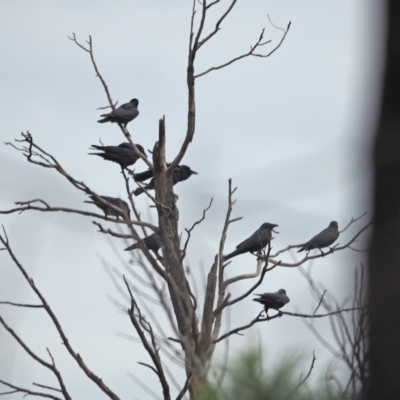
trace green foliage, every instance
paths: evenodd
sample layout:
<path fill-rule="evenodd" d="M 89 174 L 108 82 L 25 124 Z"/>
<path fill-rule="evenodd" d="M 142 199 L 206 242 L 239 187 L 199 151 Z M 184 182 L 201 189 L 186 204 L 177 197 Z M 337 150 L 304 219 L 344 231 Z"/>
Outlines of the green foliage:
<path fill-rule="evenodd" d="M 337 387 L 331 379 L 323 378 L 318 388 L 310 388 L 308 381 L 299 386 L 301 371 L 306 370 L 301 379 L 303 379 L 308 372 L 310 366 L 308 360 L 306 365 L 305 357 L 297 353 L 285 356 L 279 365 L 272 366 L 266 371 L 263 366 L 262 353 L 259 349 L 251 349 L 229 363 L 224 382 L 220 389 L 216 384 L 209 383 L 200 397 L 201 400 L 321 400 L 351 400 L 356 398 L 355 396 L 341 395 L 338 392 Z"/>

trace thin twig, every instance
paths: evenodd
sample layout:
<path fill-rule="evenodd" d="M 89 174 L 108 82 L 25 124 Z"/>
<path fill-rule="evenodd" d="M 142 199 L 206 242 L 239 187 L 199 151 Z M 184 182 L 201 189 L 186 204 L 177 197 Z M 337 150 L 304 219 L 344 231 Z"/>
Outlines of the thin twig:
<path fill-rule="evenodd" d="M 20 392 L 25 393 L 25 396 L 28 395 L 36 396 L 45 398 L 49 398 L 55 400 L 62 400 L 62 399 L 53 395 L 41 392 L 31 391 L 33 390 L 23 388 L 4 381 L 0 379 L 0 383 L 11 388 L 16 389 L 16 392 Z M 0 395 L 5 394 L 12 393 L 14 392 L 9 392 L 5 393 L 0 393 Z"/>
<path fill-rule="evenodd" d="M 189 230 L 187 229 L 184 230 L 187 232 L 188 236 L 183 249 L 182 252 L 181 261 L 185 258 L 186 254 L 187 247 L 191 236 L 191 233 L 196 226 L 203 222 L 206 216 L 206 212 L 211 208 L 213 200 L 213 198 L 211 198 L 210 203 L 203 211 L 203 214 L 200 220 L 196 221 Z"/>
<path fill-rule="evenodd" d="M 33 279 L 28 274 L 23 267 L 14 254 L 10 246 L 4 227 L 3 226 L 4 237 L 0 234 L 0 240 L 7 249 L 8 252 L 14 263 L 23 275 L 25 279 L 29 284 L 32 289 L 39 298 L 49 316 L 61 337 L 63 343 L 70 354 L 89 378 L 110 398 L 114 400 L 119 400 L 119 397 L 112 391 L 108 387 L 103 381 L 103 380 L 93 373 L 86 365 L 80 355 L 75 352 L 69 342 L 69 340 L 65 334 L 56 316 L 53 312 L 46 300 L 34 283 Z M 28 348 L 24 348 L 25 349 L 28 353 Z M 35 357 L 33 353 L 30 356 Z"/>
<path fill-rule="evenodd" d="M 340 314 L 346 312 L 351 312 L 355 310 L 363 309 L 365 307 L 361 307 L 359 308 L 347 308 L 341 309 L 323 314 L 304 314 L 287 312 L 281 311 L 282 314 L 296 317 L 309 318 L 321 318 L 326 317 L 331 315 Z"/>
<path fill-rule="evenodd" d="M 287 34 L 289 31 L 291 24 L 289 21 L 287 28 L 284 32 L 284 34 L 277 46 L 267 54 L 258 54 L 254 51 L 261 46 L 271 42 L 272 41 L 263 42 L 264 35 L 265 29 L 263 29 L 256 43 L 252 46 L 248 52 L 234 58 L 227 62 L 222 64 L 215 67 L 212 67 L 200 73 L 195 75 L 194 78 L 198 78 L 207 74 L 213 71 L 221 69 L 227 67 L 235 62 L 250 56 L 265 58 L 271 56 L 281 45 L 285 39 Z"/>
<path fill-rule="evenodd" d="M 279 312 L 275 315 L 271 317 L 267 316 L 261 319 L 261 315 L 265 312 L 264 310 L 259 313 L 259 315 L 248 324 L 245 325 L 234 329 L 221 336 L 216 340 L 214 340 L 214 343 L 217 343 L 234 334 L 238 334 L 241 331 L 248 329 L 258 322 L 263 322 L 271 320 L 282 316 L 282 312 Z"/>
<path fill-rule="evenodd" d="M 19 307 L 34 308 L 43 308 L 43 305 L 39 305 L 27 304 L 16 303 L 5 301 L 0 301 L 0 304 L 5 304 Z"/>
<path fill-rule="evenodd" d="M 311 364 L 308 372 L 306 376 L 301 381 L 301 377 L 300 376 L 300 381 L 299 383 L 293 391 L 290 397 L 294 395 L 294 394 L 307 380 L 309 378 L 314 367 L 315 362 L 316 360 L 315 353 L 313 350 L 313 355 Z"/>
<path fill-rule="evenodd" d="M 125 276 L 124 275 L 124 280 L 131 299 L 131 306 L 128 311 L 131 321 L 135 328 L 139 336 L 144 347 L 152 360 L 155 367 L 153 370 L 158 376 L 163 390 L 164 400 L 170 400 L 170 393 L 169 386 L 166 379 L 156 344 L 153 332 L 150 324 L 146 321 L 144 321 L 137 304 L 134 299 L 133 295 Z M 147 324 L 147 329 L 150 335 L 152 344 L 150 344 L 141 328 L 142 324 Z M 135 311 L 139 314 L 137 318 L 134 313 Z"/>

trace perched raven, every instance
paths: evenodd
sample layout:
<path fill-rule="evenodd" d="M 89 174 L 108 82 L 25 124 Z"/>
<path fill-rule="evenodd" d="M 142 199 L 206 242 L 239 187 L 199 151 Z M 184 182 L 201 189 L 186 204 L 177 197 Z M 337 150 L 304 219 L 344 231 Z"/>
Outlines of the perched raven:
<path fill-rule="evenodd" d="M 269 244 L 272 234 L 273 228 L 279 225 L 269 223 L 265 223 L 247 239 L 241 243 L 237 246 L 235 251 L 225 256 L 224 257 L 223 261 L 226 261 L 235 256 L 248 252 L 254 253 L 255 252 L 259 252 Z"/>
<path fill-rule="evenodd" d="M 101 157 L 105 160 L 111 161 L 119 164 L 122 168 L 126 168 L 129 166 L 134 164 L 140 157 L 136 151 L 132 147 L 130 143 L 125 142 L 115 146 L 104 146 L 92 145 L 90 150 L 96 150 L 104 152 L 102 153 L 88 153 L 91 155 L 96 155 Z M 135 145 L 141 153 L 145 156 L 147 156 L 142 146 L 138 144 Z"/>
<path fill-rule="evenodd" d="M 296 247 L 301 247 L 297 252 L 305 251 L 309 251 L 318 248 L 322 252 L 321 248 L 327 247 L 334 243 L 337 239 L 339 235 L 338 224 L 335 220 L 329 223 L 329 227 L 325 229 L 311 239 L 307 242 Z"/>
<path fill-rule="evenodd" d="M 126 215 L 130 220 L 130 210 L 128 204 L 124 201 L 122 199 L 105 196 L 99 196 L 104 200 L 115 206 L 120 207 L 121 211 L 116 210 L 109 205 L 103 203 L 99 200 L 93 196 L 89 196 L 93 201 L 85 201 L 85 203 L 89 203 L 95 205 L 103 211 L 107 220 L 107 216 L 115 216 L 118 220 L 121 216 L 123 220 Z"/>
<path fill-rule="evenodd" d="M 277 310 L 281 308 L 285 305 L 290 302 L 290 300 L 286 294 L 286 291 L 283 289 L 281 289 L 277 292 L 271 293 L 255 294 L 253 295 L 259 296 L 261 297 L 253 299 L 253 301 L 256 301 L 264 305 L 264 308 L 267 313 L 270 308 Z"/>
<path fill-rule="evenodd" d="M 111 112 L 107 114 L 101 114 L 102 119 L 101 119 L 96 122 L 103 123 L 108 122 L 119 123 L 125 126 L 139 115 L 139 112 L 137 108 L 139 103 L 138 99 L 133 99 L 128 103 L 123 104 Z"/>
<path fill-rule="evenodd" d="M 189 167 L 185 165 L 178 165 L 173 172 L 172 179 L 174 185 L 189 178 L 193 174 L 198 174 Z M 134 180 L 141 182 L 153 176 L 153 172 L 150 170 L 137 174 L 133 175 Z M 145 191 L 143 190 L 150 190 L 154 189 L 154 178 L 143 188 L 138 188 L 133 192 L 136 197 Z"/>
<path fill-rule="evenodd" d="M 143 241 L 148 250 L 152 251 L 155 253 L 157 253 L 161 246 L 161 241 L 159 236 L 156 232 L 144 238 Z M 129 251 L 131 250 L 138 249 L 140 244 L 136 243 L 126 248 L 125 251 Z"/>

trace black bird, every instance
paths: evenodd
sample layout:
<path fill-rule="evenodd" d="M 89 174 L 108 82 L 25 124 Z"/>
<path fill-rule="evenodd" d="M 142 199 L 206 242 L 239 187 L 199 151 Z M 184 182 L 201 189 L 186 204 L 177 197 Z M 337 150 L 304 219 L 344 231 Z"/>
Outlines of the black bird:
<path fill-rule="evenodd" d="M 334 243 L 337 239 L 339 235 L 338 224 L 335 220 L 329 223 L 329 227 L 325 229 L 311 239 L 307 242 L 296 247 L 301 247 L 297 252 L 305 251 L 309 251 L 318 248 L 322 252 L 321 248 L 327 247 Z"/>
<path fill-rule="evenodd" d="M 119 123 L 125 126 L 139 115 L 139 112 L 137 108 L 139 103 L 138 99 L 133 99 L 128 103 L 123 104 L 111 112 L 107 114 L 101 114 L 102 119 L 101 119 L 96 122 L 103 123 L 108 122 Z"/>
<path fill-rule="evenodd" d="M 270 308 L 277 310 L 281 308 L 285 305 L 290 302 L 290 300 L 286 294 L 286 291 L 283 289 L 281 289 L 277 292 L 271 293 L 255 294 L 253 295 L 259 296 L 261 297 L 253 299 L 253 301 L 256 301 L 264 305 L 265 310 L 267 314 Z"/>
<path fill-rule="evenodd" d="M 178 165 L 173 172 L 172 178 L 173 182 L 173 186 L 180 182 L 186 180 L 193 174 L 199 174 L 194 171 L 189 167 L 185 165 Z M 150 170 L 137 174 L 133 175 L 134 180 L 141 182 L 153 176 L 153 172 Z M 138 188 L 133 192 L 136 197 L 145 191 L 143 190 L 150 190 L 154 189 L 154 178 L 143 188 Z"/>
<path fill-rule="evenodd" d="M 115 216 L 118 220 L 120 216 L 124 220 L 124 212 L 130 220 L 130 210 L 128 204 L 124 201 L 122 199 L 105 196 L 98 196 L 100 197 L 108 202 L 113 205 L 119 207 L 121 211 L 116 210 L 109 205 L 103 203 L 99 200 L 93 196 L 89 196 L 93 201 L 85 201 L 85 203 L 89 203 L 95 205 L 103 211 L 107 220 L 107 216 Z"/>
<path fill-rule="evenodd" d="M 157 233 L 153 233 L 153 234 L 143 238 L 143 241 L 148 250 L 152 251 L 155 253 L 157 253 L 161 246 L 161 241 L 159 236 Z M 138 249 L 140 244 L 136 243 L 126 248 L 125 251 L 129 251 L 131 250 Z"/>
<path fill-rule="evenodd" d="M 88 153 L 91 155 L 96 155 L 101 157 L 105 160 L 111 161 L 119 164 L 122 168 L 126 168 L 131 165 L 135 164 L 135 163 L 140 157 L 138 153 L 134 150 L 130 143 L 125 142 L 115 146 L 104 146 L 92 145 L 90 150 L 96 150 L 104 152 L 102 153 Z M 142 155 L 147 156 L 142 146 L 136 143 L 136 146 Z"/>
<path fill-rule="evenodd" d="M 226 261 L 235 256 L 248 252 L 254 253 L 255 252 L 259 252 L 268 245 L 271 239 L 273 229 L 279 225 L 269 223 L 265 223 L 247 239 L 241 243 L 237 246 L 235 251 L 225 256 L 223 261 Z"/>

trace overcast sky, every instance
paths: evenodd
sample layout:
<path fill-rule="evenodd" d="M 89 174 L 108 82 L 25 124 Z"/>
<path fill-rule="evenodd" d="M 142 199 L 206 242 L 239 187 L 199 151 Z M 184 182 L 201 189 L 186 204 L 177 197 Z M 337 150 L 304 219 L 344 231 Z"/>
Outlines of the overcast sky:
<path fill-rule="evenodd" d="M 195 230 L 187 259 L 201 289 L 200 264 L 207 272 L 216 254 L 226 211 L 228 179 L 238 188 L 233 216 L 244 218 L 231 226 L 226 244 L 227 253 L 265 222 L 279 223 L 279 232 L 273 242 L 274 250 L 307 240 L 336 219 L 340 228 L 370 208 L 370 167 L 367 161 L 378 106 L 382 51 L 382 11 L 375 0 L 299 0 L 239 2 L 216 37 L 197 54 L 196 73 L 246 52 L 265 26 L 265 39 L 272 39 L 265 51 L 274 48 L 283 34 L 268 21 L 268 14 L 275 25 L 285 29 L 290 20 L 293 24 L 281 48 L 268 58 L 247 58 L 196 80 L 197 115 L 195 136 L 183 162 L 199 173 L 174 189 L 179 196 L 180 230 L 190 227 L 213 197 L 214 203 L 204 223 Z M 87 55 L 66 37 L 74 32 L 82 43 L 92 36 L 96 60 L 114 99 L 121 104 L 138 97 L 140 116 L 128 126 L 134 141 L 151 150 L 157 137 L 158 119 L 166 116 L 168 159 L 172 161 L 185 135 L 187 109 L 186 67 L 191 8 L 191 1 L 96 1 L 21 1 L 3 0 L 0 18 L 1 88 L 1 142 L 10 142 L 29 129 L 38 145 L 56 157 L 68 172 L 102 195 L 127 198 L 118 166 L 87 154 L 91 144 L 115 145 L 124 141 L 120 130 L 112 124 L 97 125 L 96 120 L 108 101 Z M 99 233 L 88 217 L 65 214 L 33 212 L 0 216 L 1 221 L 8 234 L 13 250 L 48 300 L 76 349 L 92 369 L 122 398 L 150 398 L 125 372 L 130 371 L 160 394 L 152 372 L 136 363 L 148 360 L 139 343 L 122 338 L 117 333 L 135 335 L 127 317 L 110 300 L 110 296 L 124 302 L 102 266 L 102 259 L 122 271 L 123 267 L 108 238 Z M 83 203 L 85 197 L 54 172 L 28 164 L 22 155 L 8 146 L 0 146 L 1 210 L 12 208 L 15 201 L 41 198 L 53 205 L 94 211 L 93 206 Z M 0 315 L 44 358 L 49 346 L 74 398 L 105 398 L 98 388 L 89 382 L 68 355 L 48 317 L 41 310 L 22 310 L 0 305 Z M 309 359 L 314 349 L 318 358 L 315 377 L 323 374 L 331 357 L 299 319 L 285 317 L 261 324 L 230 342 L 230 358 L 260 337 L 266 350 L 266 367 L 272 368 L 282 355 L 302 347 Z M 0 378 L 25 387 L 33 382 L 55 385 L 53 377 L 32 361 L 14 342 L 5 330 L 0 328 Z M 362 259 L 359 253 L 344 251 L 314 263 L 313 271 L 315 278 L 340 299 L 351 294 L 353 270 Z M 259 291 L 275 291 L 284 287 L 292 301 L 285 310 L 309 312 L 314 304 L 301 273 L 291 268 L 278 268 L 267 275 Z M 5 251 L 0 253 L 0 301 L 38 302 Z M 258 314 L 260 307 L 248 299 L 232 308 L 231 327 L 243 325 Z M 245 254 L 233 260 L 228 272 L 232 275 L 256 269 L 254 257 Z M 146 220 L 156 219 L 144 195 L 136 202 Z M 124 242 L 116 239 L 111 241 L 126 262 L 129 258 Z M 229 2 L 223 0 L 211 16 L 207 32 Z M 338 238 L 342 245 L 362 226 L 363 221 Z M 232 295 L 242 293 L 251 283 L 243 282 L 232 287 Z M 328 321 L 318 321 L 318 328 L 330 339 Z M 184 374 L 172 365 L 177 382 L 184 383 Z M 138 170 L 147 169 L 140 161 L 134 166 Z M 217 349 L 216 362 L 222 352 Z"/>

